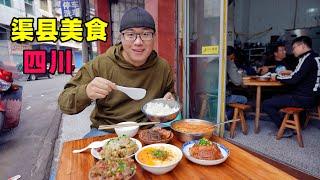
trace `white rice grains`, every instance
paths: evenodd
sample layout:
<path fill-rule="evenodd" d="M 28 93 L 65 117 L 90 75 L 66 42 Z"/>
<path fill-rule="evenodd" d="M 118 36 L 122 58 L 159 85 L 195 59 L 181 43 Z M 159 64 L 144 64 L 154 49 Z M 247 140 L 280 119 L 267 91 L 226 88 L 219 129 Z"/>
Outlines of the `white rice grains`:
<path fill-rule="evenodd" d="M 150 102 L 146 104 L 146 107 L 145 112 L 150 115 L 160 116 L 164 116 L 172 114 L 177 112 L 179 109 L 178 107 L 170 108 L 169 105 L 161 103 L 157 103 Z"/>

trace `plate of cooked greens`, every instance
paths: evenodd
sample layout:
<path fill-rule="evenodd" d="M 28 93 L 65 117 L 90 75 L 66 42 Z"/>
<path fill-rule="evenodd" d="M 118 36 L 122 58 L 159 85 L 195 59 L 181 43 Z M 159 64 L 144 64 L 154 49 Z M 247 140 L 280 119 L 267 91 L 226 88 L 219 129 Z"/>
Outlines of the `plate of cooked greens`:
<path fill-rule="evenodd" d="M 91 151 L 92 156 L 93 156 L 98 159 L 119 159 L 128 158 L 134 156 L 137 151 L 142 148 L 142 145 L 140 141 L 134 138 L 131 138 L 125 135 L 122 136 L 113 138 L 110 138 L 103 141 L 104 142 L 104 146 L 100 148 L 92 148 Z"/>

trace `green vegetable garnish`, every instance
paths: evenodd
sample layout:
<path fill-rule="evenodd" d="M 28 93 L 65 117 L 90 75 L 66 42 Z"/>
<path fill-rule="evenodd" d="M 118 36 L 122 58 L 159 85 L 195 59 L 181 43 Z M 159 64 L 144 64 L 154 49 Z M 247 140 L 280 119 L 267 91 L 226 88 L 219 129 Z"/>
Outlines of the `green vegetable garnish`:
<path fill-rule="evenodd" d="M 127 138 L 128 136 L 124 134 L 119 138 Z"/>
<path fill-rule="evenodd" d="M 136 168 L 132 167 L 130 169 L 132 174 L 135 170 L 135 169 Z"/>
<path fill-rule="evenodd" d="M 117 171 L 119 172 L 123 172 L 125 170 L 126 166 L 126 165 L 123 161 L 119 161 L 121 162 L 118 162 L 118 166 Z"/>
<path fill-rule="evenodd" d="M 157 149 L 153 151 L 152 154 L 152 155 L 158 159 L 163 160 L 165 160 L 168 156 L 168 152 L 163 150 Z"/>
<path fill-rule="evenodd" d="M 208 146 L 212 144 L 213 143 L 205 138 L 202 138 L 200 139 L 198 144 L 204 146 Z"/>

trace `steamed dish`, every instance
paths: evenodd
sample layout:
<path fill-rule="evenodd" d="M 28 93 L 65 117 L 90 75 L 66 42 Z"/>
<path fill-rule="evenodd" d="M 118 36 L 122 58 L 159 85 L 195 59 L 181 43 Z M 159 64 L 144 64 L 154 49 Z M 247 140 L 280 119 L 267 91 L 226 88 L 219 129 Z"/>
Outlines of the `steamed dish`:
<path fill-rule="evenodd" d="M 203 160 L 215 160 L 223 158 L 223 156 L 218 146 L 214 143 L 210 141 L 205 138 L 203 138 L 201 139 L 189 149 L 190 155 L 195 158 Z"/>
<path fill-rule="evenodd" d="M 146 104 L 145 112 L 148 114 L 158 116 L 165 116 L 176 113 L 180 109 L 177 107 L 172 108 L 167 104 L 160 103 L 154 102 L 150 102 Z"/>
<path fill-rule="evenodd" d="M 100 156 L 104 159 L 110 159 L 125 158 L 137 152 L 138 148 L 137 144 L 131 139 L 127 136 L 124 135 L 119 137 L 110 139 L 104 146 L 100 152 Z"/>
<path fill-rule="evenodd" d="M 179 157 L 177 153 L 173 150 L 167 147 L 163 146 L 164 147 L 158 146 L 160 147 L 150 147 L 146 148 L 139 152 L 138 156 L 137 156 L 140 162 L 149 166 L 162 166 L 170 164 L 178 160 Z"/>
<path fill-rule="evenodd" d="M 121 180 L 125 179 L 125 180 L 129 179 L 135 174 L 136 170 L 136 166 L 134 162 L 135 161 L 130 158 L 126 159 L 110 160 L 105 161 L 101 160 L 96 163 L 91 169 L 89 175 L 90 180 Z"/>

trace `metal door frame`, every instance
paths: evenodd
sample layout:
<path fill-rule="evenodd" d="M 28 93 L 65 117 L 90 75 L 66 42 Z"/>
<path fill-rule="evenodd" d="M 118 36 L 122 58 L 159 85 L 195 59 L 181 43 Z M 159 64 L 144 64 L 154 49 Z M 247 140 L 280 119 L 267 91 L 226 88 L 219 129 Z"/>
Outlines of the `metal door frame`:
<path fill-rule="evenodd" d="M 183 71 L 183 93 L 184 111 L 183 113 L 184 117 L 189 117 L 189 113 L 190 107 L 189 108 L 190 98 L 190 93 L 188 85 L 190 81 L 189 75 L 190 77 L 189 66 L 189 58 L 200 57 L 207 57 L 218 58 L 220 63 L 219 64 L 219 74 L 218 95 L 217 118 L 217 123 L 225 121 L 225 92 L 226 82 L 225 84 L 226 76 L 226 55 L 227 33 L 227 0 L 220 0 L 220 26 L 219 55 L 210 55 L 194 54 L 192 55 L 188 54 L 189 50 L 189 21 L 190 23 L 189 16 L 190 12 L 189 11 L 189 0 L 184 0 L 183 4 L 184 22 L 184 36 L 183 41 L 184 45 L 183 50 L 183 56 L 184 54 L 183 63 L 184 68 Z M 220 129 L 218 129 L 218 133 L 222 136 L 224 131 L 224 126 L 220 126 Z"/>

